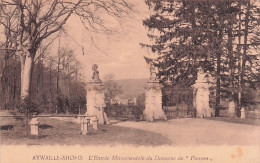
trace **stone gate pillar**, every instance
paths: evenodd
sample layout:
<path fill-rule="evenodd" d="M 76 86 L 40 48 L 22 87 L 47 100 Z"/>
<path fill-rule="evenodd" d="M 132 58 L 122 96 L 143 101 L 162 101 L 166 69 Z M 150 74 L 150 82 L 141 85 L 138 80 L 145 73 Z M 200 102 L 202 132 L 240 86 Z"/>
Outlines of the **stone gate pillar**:
<path fill-rule="evenodd" d="M 101 124 L 105 124 L 107 120 L 108 119 L 105 119 L 104 107 L 106 107 L 105 100 L 104 92 L 104 88 L 102 84 L 102 82 L 99 78 L 99 73 L 97 69 L 98 67 L 95 63 L 92 68 L 93 72 L 92 80 L 87 84 L 86 90 L 87 98 L 86 96 L 87 104 L 87 110 L 86 115 L 91 116 L 96 116 L 98 119 L 98 123 Z M 90 124 L 91 122 L 93 120 L 90 120 Z"/>
<path fill-rule="evenodd" d="M 151 121 L 161 119 L 165 119 L 166 121 L 166 117 L 162 108 L 162 86 L 156 78 L 156 75 L 152 68 L 149 70 L 151 71 L 151 75 L 150 80 L 146 85 L 145 90 L 146 88 L 145 95 L 145 109 L 143 113 L 146 121 Z"/>
<path fill-rule="evenodd" d="M 202 68 L 200 68 L 197 76 L 197 80 L 196 80 L 194 85 L 192 85 L 193 89 L 193 96 L 194 94 L 193 103 L 194 107 L 196 111 L 196 117 L 211 117 L 213 113 L 213 109 L 212 108 L 211 109 L 209 104 L 210 98 L 209 99 L 210 94 L 209 87 L 210 89 L 211 85 L 208 80 L 208 78 L 204 72 Z"/>

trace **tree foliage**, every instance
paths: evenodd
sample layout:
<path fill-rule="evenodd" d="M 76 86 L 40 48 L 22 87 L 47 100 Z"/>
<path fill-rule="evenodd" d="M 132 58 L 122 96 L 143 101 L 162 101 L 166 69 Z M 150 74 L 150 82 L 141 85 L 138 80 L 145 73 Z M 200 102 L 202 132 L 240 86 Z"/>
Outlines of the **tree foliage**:
<path fill-rule="evenodd" d="M 80 65 L 74 56 L 72 51 L 65 48 L 61 48 L 60 52 L 64 55 L 60 56 L 61 64 L 60 62 L 59 74 L 58 71 L 58 63 L 59 57 L 50 57 L 53 56 L 50 52 L 46 52 L 45 57 L 38 59 L 35 63 L 34 68 L 32 74 L 31 90 L 32 90 L 30 98 L 26 98 L 25 100 L 21 101 L 19 96 L 21 87 L 20 80 L 21 76 L 20 71 L 20 63 L 19 58 L 15 55 L 5 60 L 5 64 L 1 81 L 1 86 L 2 90 L 0 93 L 1 100 L 0 103 L 0 108 L 7 110 L 14 110 L 18 109 L 20 112 L 27 113 L 26 111 L 42 112 L 49 113 L 79 113 L 79 110 L 84 111 L 86 102 L 85 100 L 86 94 L 84 89 L 85 85 L 83 78 L 80 72 Z M 57 84 L 60 87 L 57 90 Z M 58 77 L 61 80 L 57 80 Z"/>
<path fill-rule="evenodd" d="M 6 45 L 5 50 L 13 51 L 20 57 L 21 69 L 21 99 L 28 97 L 30 92 L 30 86 L 32 70 L 36 54 L 40 47 L 47 38 L 54 37 L 57 32 L 61 30 L 71 16 L 74 15 L 78 16 L 87 30 L 98 32 L 102 32 L 110 34 L 111 30 L 105 23 L 106 18 L 109 16 L 117 19 L 123 14 L 127 13 L 131 10 L 131 6 L 123 0 L 109 0 L 111 1 L 101 0 L 59 0 L 48 1 L 42 0 L 0 0 L 0 25 L 4 27 L 6 39 Z"/>
<path fill-rule="evenodd" d="M 107 74 L 105 77 L 104 85 L 105 91 L 105 99 L 109 105 L 110 103 L 111 105 L 112 101 L 115 101 L 115 98 L 122 93 L 122 89 L 121 86 L 118 85 L 114 80 L 114 75 L 112 74 Z"/>
<path fill-rule="evenodd" d="M 154 0 L 147 0 L 146 3 L 152 12 L 151 16 L 143 21 L 144 26 L 148 28 L 148 36 L 152 42 L 151 44 L 141 44 L 141 46 L 149 48 L 153 53 L 157 54 L 157 58 L 145 57 L 146 61 L 158 67 L 159 71 L 158 76 L 161 82 L 165 85 L 176 85 L 186 87 L 192 85 L 195 81 L 198 67 L 202 67 L 205 72 L 209 72 L 215 79 L 216 93 L 216 109 L 220 104 L 221 98 L 232 96 L 238 101 L 243 101 L 243 104 L 246 105 L 246 90 L 250 88 L 255 88 L 255 84 L 259 81 L 259 54 L 255 49 L 259 49 L 259 37 L 258 33 L 259 25 L 259 5 L 254 1 L 246 0 L 228 1 L 200 0 L 193 1 L 185 0 L 164 0 L 160 1 Z M 218 115 L 217 108 L 216 115 Z"/>

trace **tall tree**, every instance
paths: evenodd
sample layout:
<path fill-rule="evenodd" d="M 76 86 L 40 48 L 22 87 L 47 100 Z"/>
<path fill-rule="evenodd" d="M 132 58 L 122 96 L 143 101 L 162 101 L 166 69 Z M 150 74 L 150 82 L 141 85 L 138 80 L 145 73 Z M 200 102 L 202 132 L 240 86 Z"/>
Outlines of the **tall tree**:
<path fill-rule="evenodd" d="M 115 99 L 118 95 L 122 93 L 122 89 L 114 80 L 114 75 L 112 74 L 107 74 L 105 77 L 104 85 L 105 91 L 105 100 L 109 103 L 107 104 L 111 104 L 111 101 L 115 100 Z"/>
<path fill-rule="evenodd" d="M 196 78 L 196 67 L 203 67 L 204 71 L 208 71 L 216 78 L 216 104 L 215 115 L 218 116 L 220 107 L 221 97 L 226 94 L 235 96 L 237 93 L 241 95 L 241 90 L 236 85 L 243 87 L 242 81 L 248 78 L 249 73 L 251 77 L 255 76 L 257 71 L 253 71 L 255 66 L 244 63 L 250 60 L 255 63 L 256 57 L 249 57 L 249 44 L 246 40 L 249 38 L 246 33 L 251 32 L 251 39 L 255 34 L 254 29 L 258 29 L 255 20 L 259 19 L 259 14 L 255 11 L 258 11 L 256 5 L 254 10 L 252 10 L 252 2 L 248 0 L 244 1 L 223 1 L 201 0 L 196 1 L 180 0 L 164 0 L 160 1 L 152 0 L 147 0 L 146 2 L 152 12 L 151 16 L 143 21 L 144 25 L 149 29 L 148 37 L 152 40 L 152 44 L 140 44 L 144 47 L 150 48 L 152 52 L 157 54 L 156 58 L 145 57 L 147 62 L 156 66 L 159 70 L 158 76 L 163 84 L 190 86 Z M 247 74 L 243 73 L 242 69 L 248 69 Z M 246 27 L 251 25 L 251 29 Z"/>
<path fill-rule="evenodd" d="M 123 0 L 114 1 L 96 0 L 89 1 L 89 0 L 66 1 L 60 0 L 49 1 L 37 0 L 14 0 L 10 1 L 2 0 L 0 3 L 0 24 L 9 32 L 8 38 L 12 41 L 13 45 L 12 50 L 16 51 L 16 54 L 20 57 L 21 67 L 21 99 L 24 99 L 29 96 L 32 70 L 36 54 L 43 41 L 60 31 L 70 17 L 73 15 L 79 16 L 84 26 L 90 30 L 101 31 L 105 32 L 110 30 L 104 23 L 105 16 L 103 14 L 109 15 L 115 18 L 119 18 L 124 13 L 126 13 L 131 10 L 131 6 Z"/>
<path fill-rule="evenodd" d="M 241 6 L 241 12 L 243 17 L 239 19 L 240 23 L 241 25 L 242 23 L 242 40 L 243 40 L 239 46 L 241 47 L 240 50 L 243 50 L 238 52 L 240 55 L 240 59 L 239 64 L 240 62 L 239 75 L 239 88 L 240 99 L 238 99 L 239 103 L 238 112 L 239 113 L 242 106 L 243 108 L 247 102 L 248 98 L 248 88 L 251 88 L 256 89 L 256 82 L 259 82 L 259 74 L 257 70 L 258 69 L 259 71 L 259 66 L 256 61 L 257 60 L 259 59 L 259 54 L 254 51 L 252 51 L 252 48 L 259 48 L 260 44 L 255 43 L 253 38 L 259 37 L 259 36 L 256 30 L 259 29 L 260 25 L 259 23 L 260 17 L 260 10 L 259 1 L 258 4 L 253 1 L 248 0 L 246 1 L 239 2 Z"/>

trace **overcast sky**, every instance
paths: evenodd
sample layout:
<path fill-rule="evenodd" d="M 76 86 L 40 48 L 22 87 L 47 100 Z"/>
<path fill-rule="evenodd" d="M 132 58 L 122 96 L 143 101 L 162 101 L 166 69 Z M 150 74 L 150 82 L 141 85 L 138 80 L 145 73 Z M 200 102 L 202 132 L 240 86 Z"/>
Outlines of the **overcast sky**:
<path fill-rule="evenodd" d="M 118 21 L 112 20 L 110 21 L 111 25 L 116 32 L 112 35 L 108 37 L 103 34 L 91 33 L 83 28 L 79 19 L 72 17 L 68 22 L 65 27 L 69 35 L 64 37 L 61 42 L 62 46 L 67 46 L 73 49 L 75 53 L 81 64 L 82 72 L 85 77 L 86 81 L 91 79 L 92 69 L 91 70 L 92 65 L 96 63 L 99 67 L 99 73 L 102 80 L 106 74 L 114 74 L 116 79 L 128 79 L 149 78 L 149 67 L 145 62 L 143 56 L 149 53 L 147 49 L 141 49 L 140 42 L 144 43 L 150 42 L 146 35 L 147 31 L 142 24 L 142 21 L 144 18 L 149 16 L 149 10 L 143 0 L 129 0 L 135 7 L 136 12 L 128 17 L 126 17 Z M 82 50 L 81 46 L 85 47 L 84 48 L 84 55 L 82 55 Z M 56 48 L 52 48 L 52 52 L 58 49 Z"/>

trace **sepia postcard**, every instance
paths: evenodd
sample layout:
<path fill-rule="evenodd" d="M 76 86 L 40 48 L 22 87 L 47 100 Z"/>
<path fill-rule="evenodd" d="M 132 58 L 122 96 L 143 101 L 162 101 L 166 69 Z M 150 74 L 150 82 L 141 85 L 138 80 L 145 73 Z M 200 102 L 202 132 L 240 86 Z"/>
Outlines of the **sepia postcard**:
<path fill-rule="evenodd" d="M 132 162 L 151 163 L 155 162 L 192 163 L 255 163 L 260 162 L 260 59 L 260 3 L 256 0 L 0 0 L 0 163 L 89 163 Z"/>

